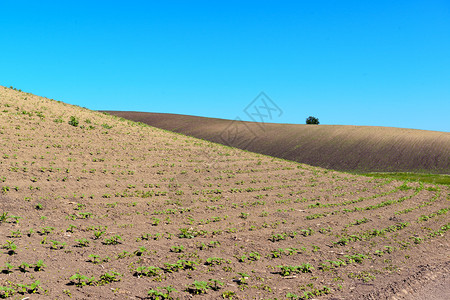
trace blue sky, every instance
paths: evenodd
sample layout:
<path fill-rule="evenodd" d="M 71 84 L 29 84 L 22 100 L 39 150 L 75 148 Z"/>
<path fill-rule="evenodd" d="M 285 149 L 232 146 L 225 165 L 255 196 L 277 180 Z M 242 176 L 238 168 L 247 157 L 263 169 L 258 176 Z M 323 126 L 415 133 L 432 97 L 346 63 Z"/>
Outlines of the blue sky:
<path fill-rule="evenodd" d="M 303 123 L 308 115 L 316 116 L 324 124 L 387 126 L 444 131 L 450 131 L 450 2 L 446 0 L 428 1 L 211 1 L 44 1 L 1 0 L 0 5 L 0 84 L 96 110 L 102 109 L 176 113 L 234 119 L 250 120 L 243 110 L 263 90 L 284 113 L 270 121 L 284 123 Z"/>

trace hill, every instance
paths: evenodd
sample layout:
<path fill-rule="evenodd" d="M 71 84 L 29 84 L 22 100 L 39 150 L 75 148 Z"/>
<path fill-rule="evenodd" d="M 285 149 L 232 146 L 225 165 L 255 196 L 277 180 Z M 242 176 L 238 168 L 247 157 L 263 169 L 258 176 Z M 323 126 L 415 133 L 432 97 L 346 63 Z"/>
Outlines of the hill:
<path fill-rule="evenodd" d="M 366 177 L 333 171 L 232 148 L 167 131 L 0 86 L 0 298 L 77 299 L 312 299 L 383 299 L 402 298 L 428 282 L 439 279 L 449 272 L 449 186 Z"/>
<path fill-rule="evenodd" d="M 330 125 L 313 125 L 258 123 L 171 114 L 117 111 L 106 111 L 110 114 L 164 129 L 231 146 L 259 153 L 330 169 L 345 171 L 370 172 L 420 172 L 440 174 L 450 174 L 450 133 L 420 130 L 385 127 Z"/>

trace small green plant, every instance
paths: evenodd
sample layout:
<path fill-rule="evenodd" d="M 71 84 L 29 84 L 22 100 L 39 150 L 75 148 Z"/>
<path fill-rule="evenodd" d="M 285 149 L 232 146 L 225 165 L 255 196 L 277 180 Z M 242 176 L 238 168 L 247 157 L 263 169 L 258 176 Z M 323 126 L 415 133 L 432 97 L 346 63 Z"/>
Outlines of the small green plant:
<path fill-rule="evenodd" d="M 208 282 L 203 281 L 199 281 L 195 280 L 194 283 L 191 284 L 187 286 L 186 291 L 187 291 L 192 294 L 196 295 L 205 294 L 210 287 L 208 283 Z"/>
<path fill-rule="evenodd" d="M 276 250 L 272 250 L 270 254 L 268 256 L 273 258 L 277 258 L 282 257 L 280 256 L 284 253 L 284 249 L 280 249 Z"/>
<path fill-rule="evenodd" d="M 101 262 L 100 257 L 99 255 L 94 254 L 90 254 L 89 256 L 90 260 L 89 261 L 95 264 L 97 264 Z"/>
<path fill-rule="evenodd" d="M 78 245 L 76 246 L 81 247 L 89 247 L 89 245 L 90 241 L 85 238 L 81 238 L 83 239 L 76 239 L 76 242 L 78 242 Z"/>
<path fill-rule="evenodd" d="M 9 216 L 8 217 L 9 213 L 7 212 L 2 212 L 4 213 L 0 214 L 0 223 L 4 222 L 8 220 Z"/>
<path fill-rule="evenodd" d="M 260 260 L 261 256 L 258 252 L 251 252 L 249 255 L 248 259 L 253 261 L 257 261 Z"/>
<path fill-rule="evenodd" d="M 149 267 L 143 266 L 139 266 L 141 267 L 137 267 L 134 273 L 134 275 L 138 277 L 145 276 L 149 277 L 158 276 L 160 275 L 162 271 L 160 268 L 152 266 L 147 266 Z"/>
<path fill-rule="evenodd" d="M 154 226 L 158 226 L 158 224 L 159 224 L 161 220 L 159 218 L 153 217 L 152 218 L 152 225 Z"/>
<path fill-rule="evenodd" d="M 225 299 L 229 299 L 229 300 L 233 299 L 233 297 L 237 294 L 233 291 L 224 291 L 222 294 L 222 298 Z"/>
<path fill-rule="evenodd" d="M 211 241 L 208 246 L 208 247 L 215 248 L 220 246 L 220 242 L 218 241 Z"/>
<path fill-rule="evenodd" d="M 17 245 L 15 245 L 13 241 L 7 240 L 5 245 L 4 243 L 3 248 L 9 251 L 6 252 L 10 255 L 13 255 L 17 253 L 16 251 L 17 249 Z"/>
<path fill-rule="evenodd" d="M 311 273 L 314 268 L 309 264 L 306 263 L 299 266 L 278 266 L 276 267 L 281 268 L 280 274 L 283 276 L 289 276 L 293 274 L 300 273 Z"/>
<path fill-rule="evenodd" d="M 297 295 L 293 293 L 287 293 L 286 296 L 286 298 L 293 300 L 301 299 L 301 296 Z"/>
<path fill-rule="evenodd" d="M 300 230 L 301 234 L 306 237 L 306 236 L 310 236 L 314 234 L 314 230 L 311 228 L 306 229 Z"/>
<path fill-rule="evenodd" d="M 244 262 L 248 259 L 247 255 L 244 254 L 240 256 L 235 257 L 237 258 L 239 262 Z"/>
<path fill-rule="evenodd" d="M 70 224 L 68 228 L 67 227 L 66 232 L 70 232 L 73 233 L 73 229 L 77 227 L 78 226 Z"/>
<path fill-rule="evenodd" d="M 121 243 L 122 242 L 119 242 L 123 240 L 121 236 L 119 235 L 115 235 L 107 239 L 105 239 L 104 244 L 107 245 L 116 245 Z"/>
<path fill-rule="evenodd" d="M 7 298 L 11 297 L 15 294 L 15 290 L 13 288 L 5 286 L 0 286 L 0 298 Z"/>
<path fill-rule="evenodd" d="M 180 245 L 181 246 L 172 246 L 171 248 L 171 252 L 178 253 L 180 253 L 184 251 L 184 246 Z"/>
<path fill-rule="evenodd" d="M 180 228 L 181 233 L 179 234 L 179 238 L 185 238 L 190 239 L 194 238 L 197 234 L 197 233 L 194 229 L 190 228 Z"/>
<path fill-rule="evenodd" d="M 41 271 L 45 268 L 47 267 L 42 260 L 38 260 L 38 262 L 37 263 L 33 265 L 33 267 L 36 272 Z"/>
<path fill-rule="evenodd" d="M 73 126 L 76 127 L 79 125 L 79 121 L 78 118 L 74 117 L 76 116 L 71 116 L 69 122 L 68 120 L 68 124 Z"/>
<path fill-rule="evenodd" d="M 14 268 L 15 267 L 11 264 L 6 262 L 5 265 L 2 270 L 2 273 L 7 274 L 13 273 L 12 272 L 12 271 Z"/>
<path fill-rule="evenodd" d="M 54 227 L 46 226 L 47 227 L 42 227 L 40 231 L 39 232 L 40 235 L 47 235 L 51 233 L 53 233 L 51 232 L 55 229 Z"/>
<path fill-rule="evenodd" d="M 15 231 L 11 231 L 11 237 L 14 238 L 20 238 L 22 235 L 21 231 L 19 230 Z"/>
<path fill-rule="evenodd" d="M 95 283 L 96 282 L 94 277 L 92 277 L 90 278 L 77 272 L 68 279 L 71 280 L 71 283 L 78 287 L 82 287 L 86 285 L 94 285 Z"/>
<path fill-rule="evenodd" d="M 8 218 L 13 219 L 9 222 L 11 223 L 15 223 L 18 224 L 20 219 L 22 219 L 22 217 L 12 215 Z"/>
<path fill-rule="evenodd" d="M 249 215 L 249 213 L 241 212 L 240 218 L 241 217 L 243 219 L 247 219 Z"/>
<path fill-rule="evenodd" d="M 148 251 L 145 247 L 141 246 L 143 247 L 139 247 L 139 249 L 135 250 L 133 253 L 137 256 L 141 256 Z"/>
<path fill-rule="evenodd" d="M 65 242 L 61 242 L 54 240 L 49 241 L 51 242 L 51 249 L 55 250 L 59 250 L 64 248 L 66 244 Z"/>
<path fill-rule="evenodd" d="M 105 123 L 101 125 L 103 128 L 108 129 L 110 129 L 114 127 L 109 125 Z"/>
<path fill-rule="evenodd" d="M 17 284 L 16 287 L 18 293 L 23 294 L 27 293 L 31 294 L 36 293 L 39 289 L 43 290 L 42 289 L 40 286 L 40 282 L 41 281 L 37 280 L 31 284 L 27 285 L 25 284 Z"/>
<path fill-rule="evenodd" d="M 103 285 L 101 284 L 106 284 L 114 282 L 120 281 L 120 277 L 123 275 L 115 271 L 110 271 L 112 272 L 106 272 L 106 273 L 101 275 L 99 280 L 98 283 L 98 284 Z"/>
<path fill-rule="evenodd" d="M 130 257 L 133 255 L 129 253 L 130 252 L 124 251 L 120 253 L 115 257 L 118 259 L 127 258 L 125 257 Z"/>
<path fill-rule="evenodd" d="M 94 234 L 94 239 L 96 240 L 100 238 L 104 233 L 105 235 L 105 231 L 97 230 L 99 231 L 95 231 Z"/>
<path fill-rule="evenodd" d="M 23 263 L 19 265 L 18 268 L 21 272 L 24 272 L 22 273 L 28 272 L 28 268 L 30 268 L 30 265 L 27 263 Z"/>
<path fill-rule="evenodd" d="M 156 289 L 152 289 L 148 291 L 148 296 L 153 300 L 173 299 L 170 295 L 170 293 L 177 292 L 179 291 L 177 290 L 171 286 L 166 286 L 168 287 L 157 287 Z M 165 292 L 162 291 L 165 290 Z"/>
<path fill-rule="evenodd" d="M 205 264 L 208 265 L 220 265 L 224 263 L 225 261 L 225 259 L 217 257 L 209 257 L 208 259 L 207 257 Z"/>
<path fill-rule="evenodd" d="M 247 280 L 249 279 L 249 275 L 248 274 L 243 272 L 239 272 L 238 275 L 239 275 L 238 282 L 241 285 L 247 285 Z"/>
<path fill-rule="evenodd" d="M 209 288 L 210 288 L 215 291 L 217 291 L 221 289 L 223 287 L 224 283 L 222 281 L 215 279 L 209 279 L 208 284 Z"/>

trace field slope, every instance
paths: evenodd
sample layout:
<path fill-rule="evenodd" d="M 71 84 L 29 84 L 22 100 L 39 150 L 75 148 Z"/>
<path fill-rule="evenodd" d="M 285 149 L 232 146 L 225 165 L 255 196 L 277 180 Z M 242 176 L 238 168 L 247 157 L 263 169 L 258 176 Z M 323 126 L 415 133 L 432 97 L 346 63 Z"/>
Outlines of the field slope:
<path fill-rule="evenodd" d="M 449 247 L 449 186 L 371 178 L 338 172 L 240 150 L 181 135 L 0 86 L 0 297 L 15 299 L 310 299 L 401 299 L 434 279 L 440 278 L 450 270 Z"/>
<path fill-rule="evenodd" d="M 171 114 L 117 111 L 108 111 L 110 114 L 164 129 L 231 146 L 263 154 L 335 170 L 365 172 L 420 172 L 442 174 L 450 174 L 450 133 L 443 132 L 384 127 L 331 125 L 322 125 L 274 124 L 268 123 L 263 125 L 251 122 L 242 122 L 220 119 Z"/>

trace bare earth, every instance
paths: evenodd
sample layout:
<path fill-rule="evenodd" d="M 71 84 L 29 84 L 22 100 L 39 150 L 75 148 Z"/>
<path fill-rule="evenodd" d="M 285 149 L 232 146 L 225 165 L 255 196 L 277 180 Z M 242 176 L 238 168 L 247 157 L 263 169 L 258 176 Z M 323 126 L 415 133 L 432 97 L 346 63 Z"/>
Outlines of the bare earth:
<path fill-rule="evenodd" d="M 6 88 L 0 86 L 0 297 L 15 299 L 206 299 L 407 299 L 413 295 L 428 294 L 419 286 L 445 288 L 438 282 L 447 282 L 450 259 L 448 237 L 450 188 L 445 186 L 362 177 L 236 149 L 140 124 Z"/>
<path fill-rule="evenodd" d="M 345 171 L 384 172 L 425 172 L 445 174 L 450 174 L 450 133 L 431 131 L 385 127 L 363 126 L 279 124 L 245 122 L 193 116 L 170 114 L 120 111 L 108 111 L 108 113 L 131 120 L 164 129 L 235 147 L 259 153 L 330 169 Z"/>

